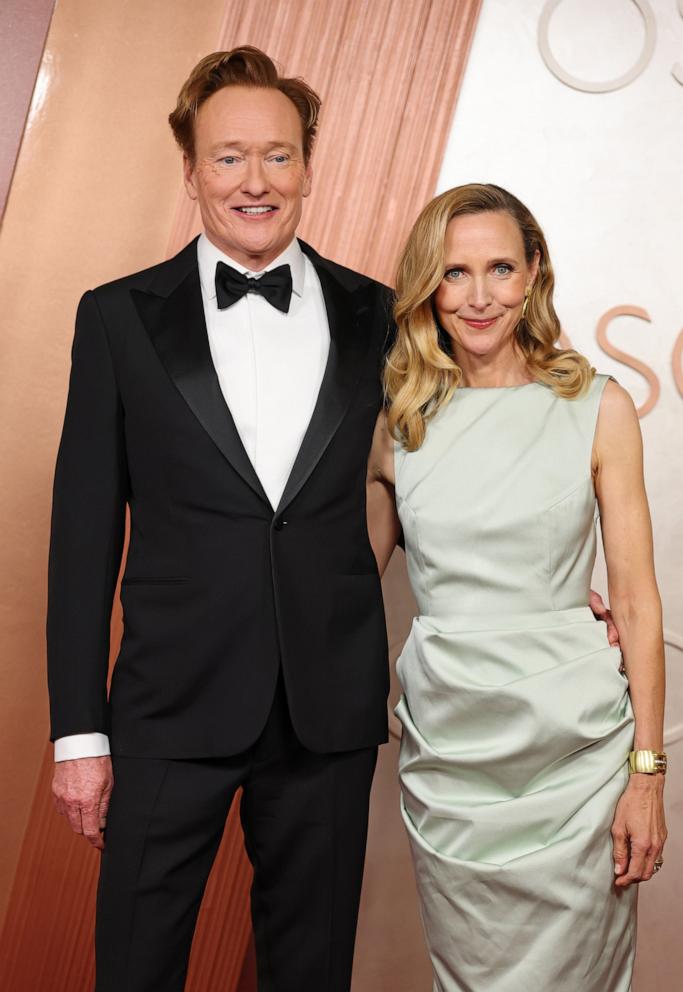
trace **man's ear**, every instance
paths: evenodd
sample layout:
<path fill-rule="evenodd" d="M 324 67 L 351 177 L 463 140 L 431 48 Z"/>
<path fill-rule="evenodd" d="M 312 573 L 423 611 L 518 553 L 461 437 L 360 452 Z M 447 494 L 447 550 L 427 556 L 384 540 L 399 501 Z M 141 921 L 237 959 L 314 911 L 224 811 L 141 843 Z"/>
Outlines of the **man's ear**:
<path fill-rule="evenodd" d="M 306 167 L 303 186 L 302 193 L 302 197 L 307 197 L 311 194 L 313 175 L 313 171 L 310 162 Z"/>
<path fill-rule="evenodd" d="M 194 164 L 186 153 L 183 156 L 183 177 L 185 188 L 189 197 L 193 200 L 196 200 L 198 196 L 195 183 L 195 175 Z"/>

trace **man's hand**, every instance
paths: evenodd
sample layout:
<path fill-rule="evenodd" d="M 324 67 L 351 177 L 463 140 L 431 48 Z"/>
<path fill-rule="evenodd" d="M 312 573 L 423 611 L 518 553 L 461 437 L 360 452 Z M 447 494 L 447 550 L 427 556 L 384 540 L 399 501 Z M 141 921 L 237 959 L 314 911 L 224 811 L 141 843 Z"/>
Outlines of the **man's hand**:
<path fill-rule="evenodd" d="M 612 646 L 620 647 L 619 633 L 613 619 L 610 611 L 605 604 L 601 596 L 593 590 L 590 590 L 589 606 L 597 619 L 605 622 L 607 626 L 607 633 L 609 644 Z"/>
<path fill-rule="evenodd" d="M 74 832 L 84 835 L 90 844 L 96 848 L 103 849 L 104 845 L 102 833 L 105 827 L 110 798 L 113 786 L 113 774 L 110 756 L 80 758 L 56 763 L 53 779 L 52 790 L 57 810 L 60 814 L 66 816 Z"/>

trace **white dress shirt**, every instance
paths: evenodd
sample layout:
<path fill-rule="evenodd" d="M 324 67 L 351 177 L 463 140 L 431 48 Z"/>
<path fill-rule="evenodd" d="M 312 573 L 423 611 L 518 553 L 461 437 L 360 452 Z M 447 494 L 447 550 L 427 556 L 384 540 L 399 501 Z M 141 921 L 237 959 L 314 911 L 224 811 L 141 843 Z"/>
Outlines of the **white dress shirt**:
<path fill-rule="evenodd" d="M 261 272 L 250 271 L 224 254 L 202 233 L 197 245 L 200 282 L 210 350 L 221 389 L 243 444 L 273 509 L 277 508 L 315 406 L 327 362 L 330 341 L 328 320 L 321 287 L 315 268 L 294 239 L 285 251 Z M 266 271 L 285 264 L 290 265 L 293 289 L 289 312 L 285 314 L 275 308 L 262 296 L 250 292 L 227 309 L 217 310 L 214 271 L 219 260 L 256 279 Z M 61 738 L 55 741 L 55 761 L 110 754 L 108 736 L 98 733 L 86 733 Z"/>

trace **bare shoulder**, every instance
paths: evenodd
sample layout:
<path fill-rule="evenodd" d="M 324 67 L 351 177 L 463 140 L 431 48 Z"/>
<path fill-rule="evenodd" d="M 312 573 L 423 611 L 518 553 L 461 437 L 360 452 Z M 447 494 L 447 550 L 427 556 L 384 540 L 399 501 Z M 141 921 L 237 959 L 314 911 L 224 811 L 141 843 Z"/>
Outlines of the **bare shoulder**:
<path fill-rule="evenodd" d="M 387 422 L 386 411 L 381 409 L 377 419 L 374 431 L 368 469 L 368 474 L 370 479 L 385 481 L 394 484 L 394 452 L 395 442 L 389 431 Z"/>
<path fill-rule="evenodd" d="M 606 456 L 612 457 L 629 453 L 638 454 L 641 448 L 641 436 L 637 410 L 629 392 L 614 380 L 609 380 L 605 385 L 601 398 L 595 437 L 595 452 L 599 461 L 604 461 Z"/>
<path fill-rule="evenodd" d="M 600 404 L 600 418 L 621 420 L 635 417 L 637 420 L 637 412 L 633 401 L 628 391 L 614 380 L 610 379 L 606 384 L 603 391 Z"/>

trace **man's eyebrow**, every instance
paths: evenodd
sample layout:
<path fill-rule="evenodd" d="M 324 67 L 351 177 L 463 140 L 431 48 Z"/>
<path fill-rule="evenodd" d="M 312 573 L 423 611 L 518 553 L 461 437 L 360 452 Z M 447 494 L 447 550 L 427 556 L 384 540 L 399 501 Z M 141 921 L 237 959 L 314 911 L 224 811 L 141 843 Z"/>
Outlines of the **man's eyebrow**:
<path fill-rule="evenodd" d="M 248 150 L 250 146 L 243 142 L 237 141 L 223 140 L 210 147 L 210 154 L 214 154 L 227 149 L 236 150 L 242 152 Z M 295 153 L 298 151 L 297 146 L 286 141 L 270 141 L 265 143 L 260 147 L 264 150 L 271 150 L 275 148 L 281 148 Z"/>

